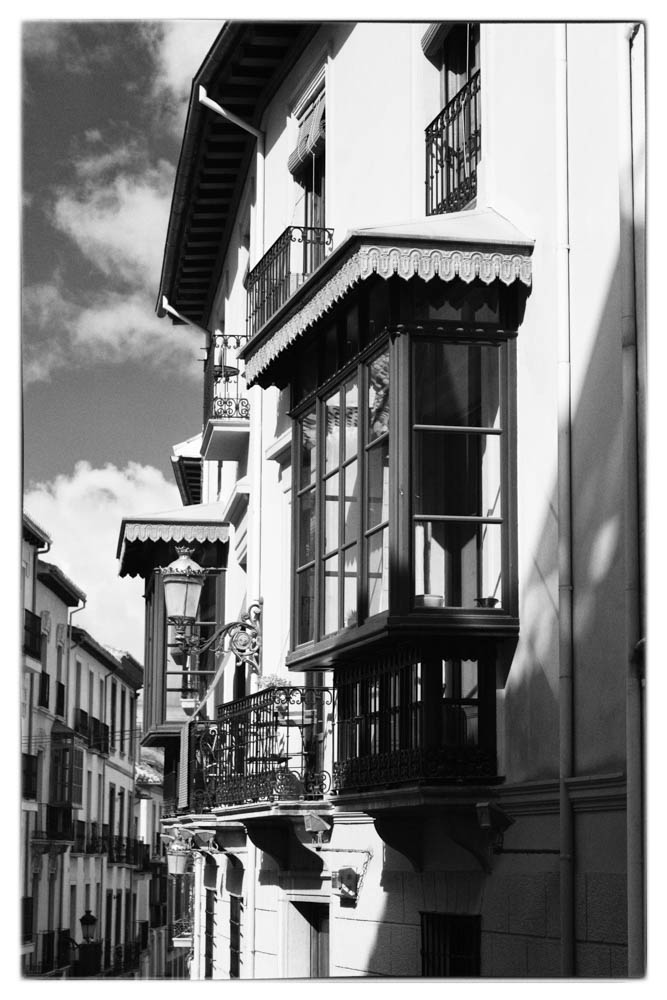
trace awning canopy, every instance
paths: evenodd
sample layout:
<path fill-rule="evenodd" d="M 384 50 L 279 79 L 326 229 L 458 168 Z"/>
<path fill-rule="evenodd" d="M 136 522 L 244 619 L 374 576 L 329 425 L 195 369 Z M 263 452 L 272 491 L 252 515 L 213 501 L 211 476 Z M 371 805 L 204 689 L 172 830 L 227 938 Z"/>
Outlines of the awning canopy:
<path fill-rule="evenodd" d="M 194 543 L 203 546 L 227 542 L 229 537 L 229 524 L 221 519 L 222 505 L 218 503 L 210 503 L 187 506 L 164 512 L 123 519 L 121 526 L 117 551 L 117 557 L 120 561 L 119 575 L 141 576 L 145 578 L 157 566 L 168 565 L 175 556 L 175 545 L 184 542 Z"/>
<path fill-rule="evenodd" d="M 532 281 L 532 254 L 535 242 L 523 234 L 507 219 L 491 208 L 428 217 L 410 222 L 350 232 L 326 261 L 305 281 L 294 295 L 272 317 L 240 353 L 246 364 L 245 373 L 248 386 L 256 382 L 277 357 L 333 307 L 352 287 L 374 275 L 387 279 L 395 274 L 407 281 L 417 276 L 426 282 L 436 277 L 446 282 L 457 278 L 468 284 L 476 280 L 489 284 L 497 279 L 507 285 L 517 282 L 529 287 Z"/>
<path fill-rule="evenodd" d="M 288 170 L 293 174 L 298 173 L 303 167 L 312 155 L 316 155 L 324 148 L 325 134 L 325 95 L 323 91 L 318 96 L 305 115 L 299 125 L 297 145 L 288 158 Z"/>

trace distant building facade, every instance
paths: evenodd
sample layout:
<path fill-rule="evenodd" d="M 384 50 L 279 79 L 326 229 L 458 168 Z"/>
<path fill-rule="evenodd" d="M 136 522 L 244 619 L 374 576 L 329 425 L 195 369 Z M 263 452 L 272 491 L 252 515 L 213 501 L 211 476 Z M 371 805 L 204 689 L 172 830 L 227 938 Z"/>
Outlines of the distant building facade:
<path fill-rule="evenodd" d="M 148 950 L 150 919 L 149 904 L 151 865 L 159 865 L 157 841 L 146 841 L 135 797 L 135 769 L 137 757 L 136 698 L 143 681 L 142 666 L 127 653 L 113 654 L 72 621 L 72 615 L 85 606 L 85 594 L 56 566 L 45 559 L 51 540 L 27 514 L 23 518 L 23 641 L 21 731 L 22 741 L 21 838 L 22 924 L 21 967 L 23 975 L 46 977 L 138 976 Z"/>

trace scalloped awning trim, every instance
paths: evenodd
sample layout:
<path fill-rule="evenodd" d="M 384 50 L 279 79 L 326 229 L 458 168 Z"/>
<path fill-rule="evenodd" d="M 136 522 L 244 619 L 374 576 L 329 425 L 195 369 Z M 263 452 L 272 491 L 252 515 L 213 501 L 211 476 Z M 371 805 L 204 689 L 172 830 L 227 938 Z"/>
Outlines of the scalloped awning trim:
<path fill-rule="evenodd" d="M 229 537 L 229 524 L 221 518 L 221 504 L 202 504 L 189 506 L 166 512 L 122 521 L 117 553 L 120 564 L 120 576 L 136 575 L 138 571 L 137 564 L 137 546 L 174 542 L 204 543 L 227 542 Z"/>
<path fill-rule="evenodd" d="M 458 277 L 468 284 L 477 279 L 489 284 L 497 279 L 508 285 L 517 280 L 529 287 L 532 282 L 532 245 L 469 249 L 458 247 L 409 246 L 370 244 L 360 246 L 314 294 L 272 335 L 250 355 L 246 354 L 246 379 L 249 386 L 256 381 L 274 360 L 322 316 L 356 284 L 376 274 L 386 279 L 396 274 L 405 280 L 418 276 L 427 282 L 435 277 L 448 282 Z"/>

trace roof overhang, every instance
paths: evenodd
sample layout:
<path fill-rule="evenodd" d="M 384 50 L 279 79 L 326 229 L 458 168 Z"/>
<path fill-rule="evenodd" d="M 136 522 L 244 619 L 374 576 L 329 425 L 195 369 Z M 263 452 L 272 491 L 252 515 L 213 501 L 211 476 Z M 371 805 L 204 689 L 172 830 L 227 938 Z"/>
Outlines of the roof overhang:
<path fill-rule="evenodd" d="M 253 127 L 259 128 L 263 113 L 278 87 L 322 24 L 317 22 L 275 21 L 232 22 L 225 24 L 194 79 L 171 205 L 157 306 L 158 315 L 163 316 L 162 300 L 165 295 L 171 306 L 187 318 L 206 328 L 242 193 L 251 164 L 256 141 L 253 135 L 199 103 L 199 87 L 203 86 L 211 99 Z"/>
<path fill-rule="evenodd" d="M 222 506 L 218 503 L 193 505 L 164 512 L 123 519 L 120 530 L 117 554 L 120 564 L 120 576 L 148 576 L 156 566 L 168 565 L 174 557 L 176 544 L 187 542 L 203 546 L 227 542 L 229 537 L 229 524 L 221 519 Z"/>
<path fill-rule="evenodd" d="M 46 531 L 42 528 L 24 511 L 23 514 L 23 538 L 29 543 L 39 547 L 51 544 L 52 540 Z"/>
<path fill-rule="evenodd" d="M 258 382 L 269 366 L 303 334 L 328 312 L 358 283 L 376 275 L 386 279 L 396 275 L 406 280 L 418 277 L 426 281 L 436 278 L 447 282 L 457 278 L 468 284 L 478 279 L 488 285 L 497 279 L 508 286 L 518 281 L 529 288 L 532 282 L 532 256 L 534 241 L 523 234 L 508 220 L 491 208 L 430 217 L 411 222 L 350 232 L 330 256 L 248 343 L 238 354 L 246 361 L 245 373 L 248 386 Z"/>
<path fill-rule="evenodd" d="M 55 565 L 40 559 L 38 563 L 37 575 L 38 579 L 62 600 L 69 608 L 86 601 L 86 594 L 79 588 Z"/>

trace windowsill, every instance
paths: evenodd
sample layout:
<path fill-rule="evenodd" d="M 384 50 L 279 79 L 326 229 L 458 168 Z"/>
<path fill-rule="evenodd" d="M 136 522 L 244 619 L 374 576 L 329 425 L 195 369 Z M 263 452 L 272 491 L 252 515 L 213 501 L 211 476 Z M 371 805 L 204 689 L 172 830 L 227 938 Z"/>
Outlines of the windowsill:
<path fill-rule="evenodd" d="M 320 641 L 299 647 L 288 654 L 286 661 L 288 668 L 293 671 L 314 668 L 326 669 L 353 653 L 361 651 L 367 652 L 369 646 L 388 646 L 401 639 L 409 641 L 425 638 L 435 639 L 448 637 L 472 640 L 511 638 L 519 633 L 519 620 L 501 609 L 460 609 L 444 611 L 438 608 L 417 608 L 408 614 L 391 616 L 386 612 L 376 616 L 358 627 L 347 629 Z"/>

